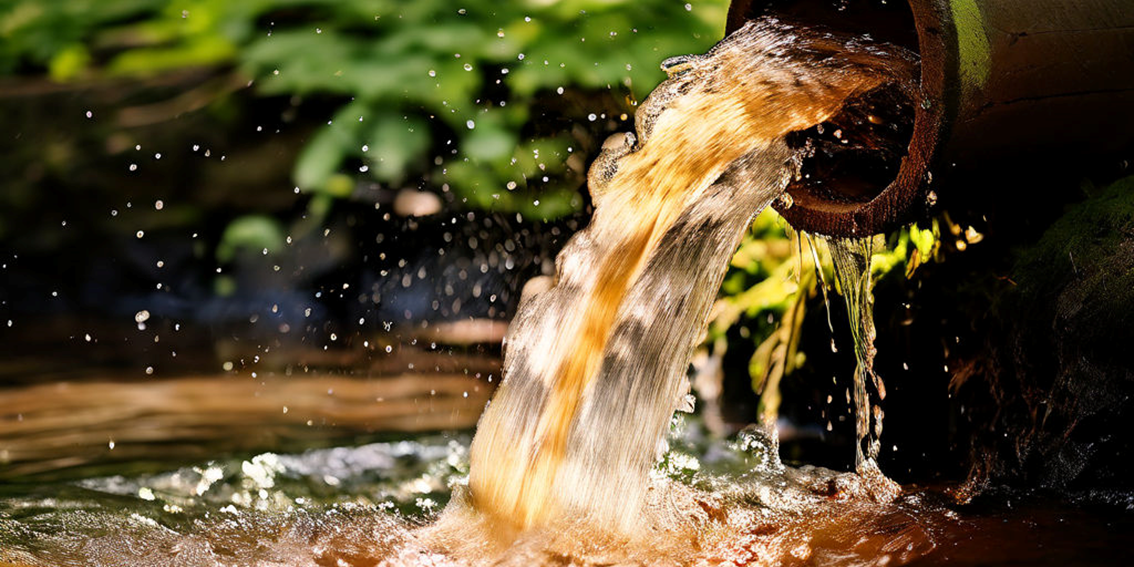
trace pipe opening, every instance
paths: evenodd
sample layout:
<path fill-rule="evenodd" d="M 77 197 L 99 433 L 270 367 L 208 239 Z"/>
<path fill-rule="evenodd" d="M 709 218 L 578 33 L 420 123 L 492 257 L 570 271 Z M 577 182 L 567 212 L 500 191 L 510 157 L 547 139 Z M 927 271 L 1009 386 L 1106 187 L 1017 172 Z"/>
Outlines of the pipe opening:
<path fill-rule="evenodd" d="M 906 157 L 913 131 L 914 105 L 903 86 L 888 84 L 848 101 L 838 114 L 822 124 L 790 134 L 787 139 L 788 145 L 799 152 L 801 157 L 800 178 L 789 184 L 788 190 L 797 201 L 811 205 L 821 201 L 828 210 L 848 209 L 874 199 L 897 178 L 902 159 Z"/>
<path fill-rule="evenodd" d="M 908 154 L 913 132 L 915 109 L 911 94 L 917 86 L 888 84 L 848 101 L 840 113 L 825 123 L 789 136 L 788 144 L 801 152 L 801 178 L 789 185 L 788 190 L 797 204 L 832 212 L 846 212 L 874 199 L 896 179 L 903 159 Z M 771 14 L 802 23 L 813 29 L 858 36 L 867 36 L 874 40 L 897 45 L 918 54 L 918 36 L 913 14 L 908 2 L 889 0 L 849 0 L 809 1 L 773 0 L 765 3 L 755 2 L 747 15 Z"/>
<path fill-rule="evenodd" d="M 920 157 L 909 159 L 915 132 L 915 117 L 921 113 L 916 103 L 923 72 L 919 62 L 909 69 L 912 84 L 890 83 L 848 101 L 839 113 L 823 124 L 788 135 L 788 145 L 800 152 L 801 178 L 789 184 L 787 191 L 792 198 L 791 210 L 780 210 L 800 228 L 826 234 L 844 233 L 854 229 L 850 218 L 877 207 L 881 196 L 894 186 L 916 184 L 917 177 L 903 170 L 903 163 L 917 169 Z M 770 16 L 793 22 L 809 30 L 862 37 L 878 42 L 896 45 L 922 58 L 917 22 L 911 2 L 904 0 L 734 0 L 730 9 L 728 31 L 736 29 L 748 20 Z"/>

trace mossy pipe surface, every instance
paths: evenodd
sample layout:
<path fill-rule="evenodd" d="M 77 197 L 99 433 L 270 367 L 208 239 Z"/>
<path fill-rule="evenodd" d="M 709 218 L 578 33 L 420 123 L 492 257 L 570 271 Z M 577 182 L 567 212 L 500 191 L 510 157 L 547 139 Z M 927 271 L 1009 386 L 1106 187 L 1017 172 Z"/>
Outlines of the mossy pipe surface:
<path fill-rule="evenodd" d="M 737 29 L 750 19 L 769 15 L 817 29 L 863 34 L 918 52 L 921 81 L 914 98 L 901 108 L 908 127 L 886 163 L 872 169 L 853 162 L 869 162 L 858 153 L 834 158 L 788 188 L 790 197 L 776 207 L 795 228 L 829 236 L 849 236 L 881 232 L 922 216 L 946 185 L 1012 168 L 1067 169 L 1134 151 L 1134 0 L 734 0 L 730 7 L 726 32 Z"/>

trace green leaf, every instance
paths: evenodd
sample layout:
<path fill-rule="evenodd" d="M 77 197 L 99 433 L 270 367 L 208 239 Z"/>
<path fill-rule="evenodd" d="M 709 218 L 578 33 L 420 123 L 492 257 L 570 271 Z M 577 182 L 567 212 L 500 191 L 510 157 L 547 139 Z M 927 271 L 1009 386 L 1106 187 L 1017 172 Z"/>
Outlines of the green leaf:
<path fill-rule="evenodd" d="M 328 187 L 328 183 L 332 176 L 340 170 L 346 157 L 360 151 L 359 132 L 367 114 L 366 106 L 358 103 L 352 103 L 340 110 L 328 125 L 321 127 L 315 136 L 304 147 L 297 159 L 294 170 L 294 179 L 297 186 L 304 191 L 326 192 L 332 189 L 339 189 L 331 192 L 335 194 L 342 193 L 341 188 Z"/>
<path fill-rule="evenodd" d="M 368 150 L 365 154 L 371 173 L 375 179 L 392 183 L 401 183 L 409 173 L 414 162 L 421 160 L 430 146 L 431 138 L 428 122 L 416 116 L 385 113 L 378 117 L 371 131 L 367 142 Z"/>
<path fill-rule="evenodd" d="M 511 157 L 516 147 L 517 135 L 515 131 L 504 124 L 504 117 L 497 113 L 489 112 L 478 115 L 472 123 L 473 127 L 462 139 L 461 146 L 464 154 L 470 158 L 476 160 L 495 161 Z"/>
<path fill-rule="evenodd" d="M 218 261 L 224 263 L 232 261 L 240 250 L 252 251 L 257 253 L 266 250 L 270 253 L 278 253 L 285 245 L 285 235 L 282 226 L 276 219 L 263 215 L 246 215 L 235 219 L 226 227 L 216 251 L 216 257 Z"/>
<path fill-rule="evenodd" d="M 189 67 L 207 66 L 227 62 L 236 54 L 236 47 L 224 38 L 217 36 L 206 36 L 169 47 L 158 47 L 126 51 L 111 61 L 107 68 L 107 73 L 111 75 L 142 76 L 152 76 L 161 72 Z"/>
<path fill-rule="evenodd" d="M 76 78 L 85 70 L 90 60 L 90 54 L 82 44 L 74 44 L 60 51 L 52 58 L 49 64 L 49 75 L 53 81 L 61 82 Z"/>

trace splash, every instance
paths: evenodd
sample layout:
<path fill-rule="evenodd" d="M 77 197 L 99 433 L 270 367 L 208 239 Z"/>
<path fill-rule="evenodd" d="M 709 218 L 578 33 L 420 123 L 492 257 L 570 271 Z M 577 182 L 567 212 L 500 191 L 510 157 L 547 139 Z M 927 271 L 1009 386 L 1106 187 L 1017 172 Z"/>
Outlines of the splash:
<path fill-rule="evenodd" d="M 481 420 L 471 449 L 470 498 L 472 505 L 502 526 L 521 531 L 564 517 L 580 518 L 627 535 L 642 529 L 650 469 L 658 456 L 672 412 L 683 405 L 689 387 L 684 372 L 732 253 L 753 216 L 779 195 L 798 169 L 783 137 L 831 118 L 849 98 L 891 82 L 910 80 L 908 61 L 862 41 L 805 31 L 771 20 L 749 23 L 702 56 L 673 57 L 662 64 L 669 76 L 646 100 L 636 114 L 636 133 L 617 134 L 606 142 L 587 179 L 597 209 L 589 227 L 574 237 L 558 258 L 555 287 L 524 300 L 506 339 L 505 379 Z"/>
<path fill-rule="evenodd" d="M 753 216 L 781 194 L 800 167 L 784 136 L 827 120 L 851 98 L 913 77 L 910 59 L 890 48 L 765 20 L 748 24 L 704 55 L 673 58 L 662 64 L 669 75 L 637 111 L 635 132 L 609 138 L 587 176 L 596 211 L 589 227 L 571 240 L 557 259 L 556 285 L 525 298 L 507 336 L 504 380 L 483 416 L 469 451 L 468 485 L 460 485 L 464 445 L 436 450 L 438 461 L 378 491 L 389 498 L 377 505 L 358 476 L 408 454 L 428 462 L 431 449 L 384 446 L 316 452 L 299 458 L 263 456 L 230 467 L 214 464 L 137 484 L 115 477 L 82 487 L 16 496 L 0 494 L 0 564 L 41 565 L 370 565 L 707 564 L 766 565 L 799 564 L 900 565 L 934 550 L 933 533 L 949 516 L 915 495 L 881 499 L 870 472 L 857 475 L 779 463 L 775 436 L 759 429 L 743 434 L 737 448 L 692 454 L 666 448 L 674 410 L 689 408 L 687 367 L 732 254 Z M 869 252 L 848 246 L 839 282 L 864 306 L 869 296 Z M 874 336 L 868 308 L 854 309 L 853 327 L 864 339 Z M 864 393 L 873 343 L 865 339 L 857 379 Z M 860 472 L 877 456 L 876 438 L 859 450 Z M 733 455 L 729 470 L 711 471 L 710 453 Z M 345 502 L 311 500 L 334 485 L 334 495 L 359 490 Z M 440 516 L 433 515 L 435 500 L 452 488 L 452 499 Z M 406 517 L 395 511 L 413 506 L 427 515 Z"/>
<path fill-rule="evenodd" d="M 467 504 L 468 491 L 456 487 L 453 504 L 438 521 L 431 499 L 445 503 L 448 485 L 459 482 L 466 464 L 468 438 L 420 437 L 414 440 L 210 462 L 164 473 L 93 478 L 78 481 L 0 487 L 0 566 L 139 566 L 287 565 L 297 567 L 355 566 L 608 565 L 775 565 L 814 563 L 826 565 L 902 565 L 934 551 L 937 531 L 958 529 L 941 497 L 917 492 L 887 504 L 860 497 L 862 478 L 811 467 L 787 468 L 776 457 L 775 439 L 755 431 L 743 433 L 735 444 L 704 443 L 704 432 L 693 419 L 669 433 L 669 490 L 650 490 L 641 520 L 657 530 L 633 542 L 599 527 L 569 521 L 524 532 L 505 544 L 484 536 L 494 528 L 493 521 Z M 680 472 L 697 469 L 694 479 Z"/>

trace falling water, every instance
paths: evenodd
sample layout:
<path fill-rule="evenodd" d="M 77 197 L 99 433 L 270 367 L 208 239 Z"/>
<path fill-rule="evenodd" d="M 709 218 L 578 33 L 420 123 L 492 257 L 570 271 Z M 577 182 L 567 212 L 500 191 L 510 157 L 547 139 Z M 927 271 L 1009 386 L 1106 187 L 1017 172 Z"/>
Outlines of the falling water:
<path fill-rule="evenodd" d="M 850 98 L 890 84 L 912 81 L 912 58 L 893 48 L 765 20 L 748 24 L 703 56 L 672 58 L 662 65 L 670 75 L 637 110 L 635 132 L 615 135 L 606 142 L 587 179 L 596 210 L 589 227 L 575 236 L 558 257 L 555 286 L 525 298 L 507 336 L 504 380 L 482 418 L 468 454 L 468 486 L 460 485 L 464 445 L 448 446 L 429 462 L 424 445 L 410 455 L 447 474 L 402 475 L 389 490 L 388 508 L 433 507 L 418 485 L 427 477 L 454 491 L 448 508 L 429 526 L 384 509 L 344 503 L 300 503 L 319 493 L 305 490 L 306 477 L 332 474 L 337 486 L 353 485 L 361 475 L 351 463 L 396 462 L 405 448 L 384 445 L 313 453 L 300 458 L 258 457 L 237 465 L 215 464 L 133 484 L 120 476 L 97 479 L 69 493 L 0 498 L 0 565 L 203 565 L 228 564 L 347 565 L 719 564 L 754 565 L 804 564 L 899 565 L 933 551 L 935 527 L 951 525 L 949 513 L 919 494 L 880 499 L 878 486 L 889 486 L 876 467 L 877 438 L 870 435 L 866 380 L 876 380 L 871 367 L 873 327 L 869 307 L 869 243 L 835 243 L 840 284 L 851 302 L 859 367 L 856 391 L 860 412 L 859 475 L 780 464 L 774 435 L 747 431 L 735 448 L 716 449 L 717 472 L 705 454 L 664 448 L 675 409 L 689 409 L 687 367 L 732 254 L 753 216 L 781 194 L 798 169 L 797 154 L 783 141 L 786 135 L 828 120 Z M 679 482 L 655 465 L 662 451 L 671 467 L 701 471 Z M 236 508 L 232 503 L 251 501 L 254 492 L 263 506 Z"/>
<path fill-rule="evenodd" d="M 880 404 L 886 395 L 884 383 L 874 370 L 876 332 L 873 317 L 873 303 L 871 261 L 873 254 L 873 237 L 849 239 L 827 239 L 827 244 L 834 264 L 836 279 L 846 303 L 856 359 L 854 375 L 854 400 L 856 423 L 856 469 L 869 483 L 878 498 L 892 498 L 899 490 L 897 485 L 883 476 L 877 464 L 884 413 Z M 868 390 L 872 388 L 874 395 L 873 399 Z"/>
<path fill-rule="evenodd" d="M 617 134 L 606 142 L 587 179 L 597 209 L 589 227 L 574 237 L 558 258 L 555 286 L 523 302 L 507 338 L 504 381 L 481 420 L 471 450 L 470 492 L 474 507 L 515 529 L 529 528 L 562 517 L 576 517 L 629 534 L 641 528 L 649 477 L 673 411 L 683 405 L 688 389 L 685 370 L 732 252 L 753 216 L 780 194 L 796 170 L 784 135 L 818 124 L 836 113 L 848 98 L 909 76 L 908 59 L 860 41 L 807 32 L 771 20 L 744 26 L 703 56 L 675 57 L 662 64 L 670 76 L 646 100 L 636 114 L 636 133 Z"/>

